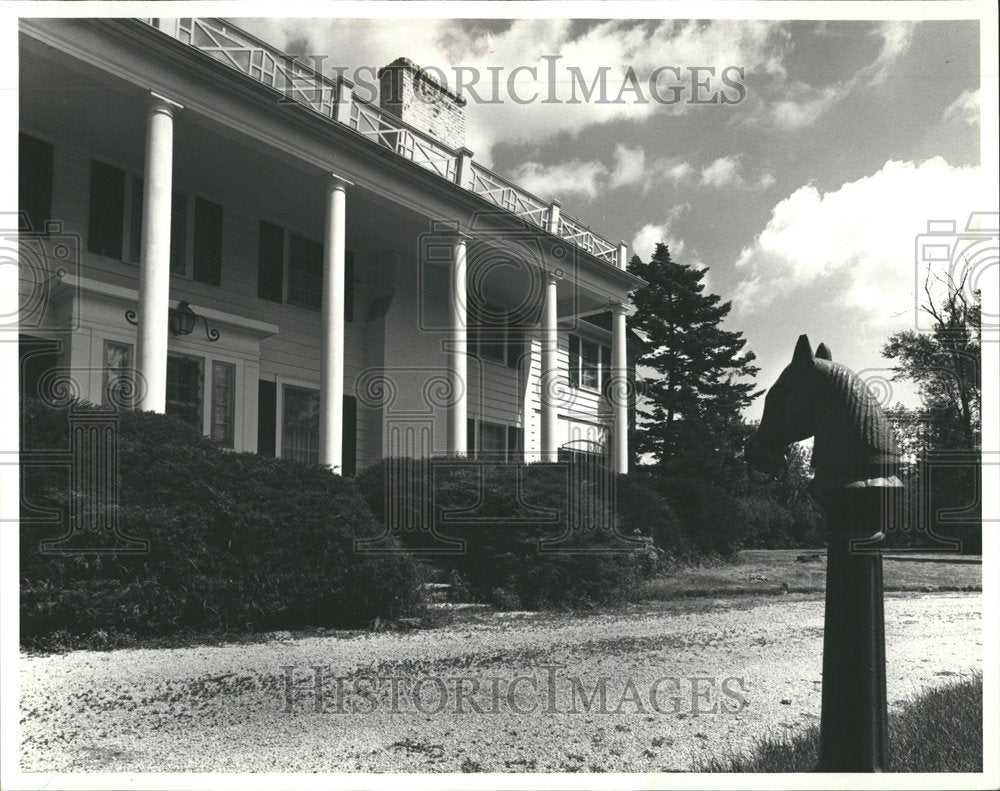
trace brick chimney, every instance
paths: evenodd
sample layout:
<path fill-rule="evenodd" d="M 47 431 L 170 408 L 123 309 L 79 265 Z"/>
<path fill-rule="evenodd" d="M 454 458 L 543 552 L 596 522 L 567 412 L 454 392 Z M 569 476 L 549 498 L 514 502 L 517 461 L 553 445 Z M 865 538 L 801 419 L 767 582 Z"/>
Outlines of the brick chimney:
<path fill-rule="evenodd" d="M 407 58 L 399 58 L 378 71 L 380 86 L 379 102 L 381 109 L 395 115 L 412 126 L 429 134 L 454 150 L 465 146 L 465 99 L 452 93 Z"/>

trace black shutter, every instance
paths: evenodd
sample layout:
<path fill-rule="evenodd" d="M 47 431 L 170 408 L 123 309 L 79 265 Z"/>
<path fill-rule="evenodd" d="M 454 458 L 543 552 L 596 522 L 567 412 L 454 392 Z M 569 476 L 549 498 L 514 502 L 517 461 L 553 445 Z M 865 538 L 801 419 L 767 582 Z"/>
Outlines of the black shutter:
<path fill-rule="evenodd" d="M 467 418 L 467 454 L 471 459 L 476 457 L 477 440 L 476 431 L 476 423 L 474 418 Z"/>
<path fill-rule="evenodd" d="M 356 471 L 357 441 L 357 401 L 355 397 L 344 395 L 343 400 L 342 452 L 342 475 L 353 475 Z"/>
<path fill-rule="evenodd" d="M 19 137 L 19 166 L 18 177 L 19 211 L 27 215 L 19 217 L 19 229 L 23 231 L 44 232 L 45 222 L 51 218 L 52 181 L 53 175 L 53 148 L 50 144 L 21 133 Z"/>
<path fill-rule="evenodd" d="M 221 282 L 222 236 L 223 210 L 222 206 L 201 198 L 196 198 L 195 205 L 193 270 L 192 276 L 196 280 L 218 286 Z"/>
<path fill-rule="evenodd" d="M 92 161 L 91 170 L 88 239 L 88 251 L 120 260 L 122 257 L 123 231 L 124 193 L 125 173 L 121 170 L 97 161 Z"/>
<path fill-rule="evenodd" d="M 174 192 L 172 196 L 171 219 L 170 266 L 171 273 L 186 275 L 186 263 L 187 219 L 187 193 Z"/>
<path fill-rule="evenodd" d="M 345 259 L 345 281 L 344 286 L 345 322 L 353 322 L 354 312 L 354 259 L 353 252 L 347 251 Z"/>
<path fill-rule="evenodd" d="M 507 329 L 507 364 L 509 368 L 518 368 L 525 349 L 525 328 L 509 322 Z"/>
<path fill-rule="evenodd" d="M 522 430 L 515 426 L 507 426 L 507 437 L 506 460 L 510 462 L 523 460 L 522 434 Z"/>
<path fill-rule="evenodd" d="M 258 297 L 281 303 L 283 296 L 283 266 L 284 244 L 284 230 L 281 226 L 261 220 L 259 229 Z"/>
<path fill-rule="evenodd" d="M 574 335 L 569 335 L 569 372 L 571 384 L 575 387 L 579 387 L 580 381 L 580 339 Z"/>
<path fill-rule="evenodd" d="M 265 456 L 274 457 L 276 453 L 276 425 L 277 415 L 276 382 L 260 380 L 258 386 L 258 453 Z"/>

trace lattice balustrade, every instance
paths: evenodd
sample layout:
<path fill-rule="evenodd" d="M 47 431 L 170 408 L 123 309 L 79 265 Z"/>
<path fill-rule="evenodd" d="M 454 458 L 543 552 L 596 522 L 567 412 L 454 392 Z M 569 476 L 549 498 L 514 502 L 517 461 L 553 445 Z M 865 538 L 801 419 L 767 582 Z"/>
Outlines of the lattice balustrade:
<path fill-rule="evenodd" d="M 141 21 L 282 93 L 285 99 L 303 104 L 329 119 L 337 121 L 338 83 L 221 19 L 213 18 L 142 18 Z M 343 120 L 357 133 L 453 183 L 458 181 L 459 155 L 447 146 L 373 105 L 353 98 L 349 118 Z M 477 163 L 471 162 L 470 172 L 461 186 L 481 196 L 493 204 L 542 229 L 547 229 L 549 206 L 539 198 Z M 558 229 L 559 236 L 611 265 L 619 265 L 617 246 L 563 212 Z"/>
<path fill-rule="evenodd" d="M 549 206 L 530 193 L 520 188 L 488 169 L 474 163 L 472 163 L 472 191 L 484 197 L 497 206 L 508 211 L 541 228 L 545 228 Z"/>
<path fill-rule="evenodd" d="M 598 258 L 614 265 L 618 266 L 618 250 L 616 245 L 603 237 L 595 233 L 578 221 L 563 213 L 560 220 L 559 236 L 569 241 Z"/>

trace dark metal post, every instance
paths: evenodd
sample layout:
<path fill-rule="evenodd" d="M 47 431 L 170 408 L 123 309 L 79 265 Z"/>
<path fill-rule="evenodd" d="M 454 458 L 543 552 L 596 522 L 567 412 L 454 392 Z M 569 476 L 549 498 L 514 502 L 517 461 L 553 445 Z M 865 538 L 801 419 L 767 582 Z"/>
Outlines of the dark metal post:
<path fill-rule="evenodd" d="M 882 562 L 881 548 L 884 543 L 884 525 L 900 486 L 898 479 L 890 477 L 814 492 L 828 517 L 828 553 L 824 637 L 820 754 L 818 771 L 857 772 L 880 772 L 888 767 L 887 707 Z"/>

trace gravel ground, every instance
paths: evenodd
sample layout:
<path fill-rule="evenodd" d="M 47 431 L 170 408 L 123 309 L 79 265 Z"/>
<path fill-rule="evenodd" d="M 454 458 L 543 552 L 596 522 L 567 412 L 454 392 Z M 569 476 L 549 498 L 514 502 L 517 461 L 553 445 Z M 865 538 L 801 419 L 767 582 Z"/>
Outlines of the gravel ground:
<path fill-rule="evenodd" d="M 750 749 L 764 734 L 801 729 L 819 720 L 823 603 L 820 597 L 791 595 L 756 599 L 673 602 L 590 616 L 491 614 L 468 622 L 425 631 L 297 638 L 285 632 L 264 643 L 169 649 L 132 649 L 21 657 L 22 767 L 24 771 L 655 771 L 688 770 L 700 755 L 722 756 Z M 980 594 L 888 594 L 886 602 L 889 705 L 981 667 Z M 319 668 L 321 699 L 317 707 L 314 665 Z"/>

